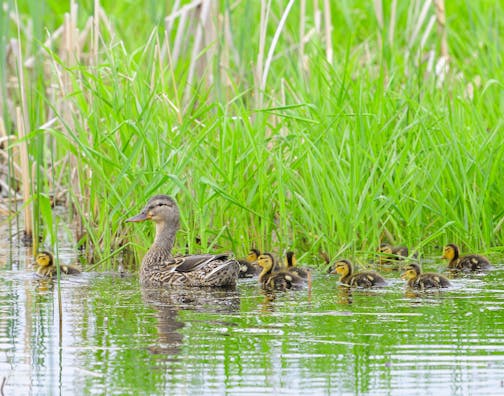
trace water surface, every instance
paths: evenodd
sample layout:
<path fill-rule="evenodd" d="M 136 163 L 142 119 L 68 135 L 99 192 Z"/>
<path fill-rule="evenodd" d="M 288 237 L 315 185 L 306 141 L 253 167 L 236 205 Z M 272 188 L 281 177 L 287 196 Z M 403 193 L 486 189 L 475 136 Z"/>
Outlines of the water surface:
<path fill-rule="evenodd" d="M 339 284 L 334 276 L 319 273 L 314 277 L 312 289 L 269 295 L 261 291 L 255 280 L 243 280 L 235 291 L 197 289 L 179 291 L 141 290 L 137 276 L 122 278 L 112 273 L 86 273 L 81 276 L 63 278 L 61 285 L 62 319 L 60 330 L 57 288 L 33 278 L 25 250 L 20 248 L 0 253 L 0 382 L 5 378 L 4 394 L 209 394 L 361 394 L 378 395 L 473 394 L 504 395 L 504 269 L 502 258 L 493 258 L 496 267 L 487 274 L 454 279 L 450 291 L 414 294 L 407 292 L 397 273 L 386 273 L 390 283 L 385 289 L 368 291 L 356 290 L 350 292 Z M 429 270 L 443 268 L 436 259 L 423 264 Z M 68 264 L 73 258 L 71 253 L 63 251 L 59 259 Z"/>

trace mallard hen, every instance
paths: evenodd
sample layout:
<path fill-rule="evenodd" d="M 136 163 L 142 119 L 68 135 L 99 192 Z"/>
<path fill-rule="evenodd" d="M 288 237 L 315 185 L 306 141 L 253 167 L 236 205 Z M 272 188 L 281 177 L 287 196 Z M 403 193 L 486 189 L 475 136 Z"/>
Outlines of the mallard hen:
<path fill-rule="evenodd" d="M 154 221 L 156 228 L 156 235 L 153 243 L 142 260 L 140 271 L 140 281 L 143 286 L 171 286 L 218 287 L 235 286 L 240 268 L 239 262 L 229 253 L 217 254 L 200 254 L 175 257 L 171 253 L 175 240 L 175 235 L 179 227 L 179 209 L 175 201 L 168 195 L 154 195 L 139 214 L 126 220 L 128 222 L 142 222 L 147 220 Z"/>

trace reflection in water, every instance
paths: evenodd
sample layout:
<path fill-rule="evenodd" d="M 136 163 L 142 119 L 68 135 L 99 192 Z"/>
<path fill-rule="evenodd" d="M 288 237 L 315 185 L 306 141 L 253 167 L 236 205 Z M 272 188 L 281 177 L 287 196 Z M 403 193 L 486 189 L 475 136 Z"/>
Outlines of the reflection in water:
<path fill-rule="evenodd" d="M 437 297 L 441 296 L 445 291 L 446 293 L 446 289 L 432 289 L 420 290 L 412 288 L 407 286 L 405 290 L 405 296 L 408 298 L 416 299 L 420 299 L 419 302 L 422 302 L 421 299 L 425 300 L 426 299 L 434 297 L 432 296 L 437 296 Z"/>
<path fill-rule="evenodd" d="M 52 278 L 36 278 L 38 279 L 34 279 L 35 287 L 36 292 L 41 293 L 52 291 L 54 288 L 54 283 Z"/>
<path fill-rule="evenodd" d="M 275 301 L 276 297 L 276 295 L 274 291 L 267 290 L 261 289 L 260 292 L 264 297 L 260 304 L 261 306 L 261 312 L 264 313 L 273 313 L 274 311 L 274 306 L 273 302 Z"/>
<path fill-rule="evenodd" d="M 344 305 L 348 305 L 352 304 L 353 299 L 352 298 L 352 291 L 350 287 L 345 285 L 338 285 L 337 300 L 338 303 Z"/>
<path fill-rule="evenodd" d="M 502 394 L 504 362 L 504 334 L 503 259 L 488 275 L 464 274 L 453 281 L 454 287 L 447 290 L 422 292 L 407 289 L 405 283 L 394 273 L 387 274 L 388 287 L 378 290 L 352 289 L 335 285 L 334 278 L 321 276 L 314 279 L 311 302 L 310 290 L 282 293 L 263 293 L 255 281 L 241 281 L 237 290 L 203 289 L 140 289 L 136 276 L 121 278 L 102 273 L 86 273 L 80 277 L 64 278 L 61 283 L 63 310 L 63 334 L 59 336 L 56 282 L 33 278 L 28 265 L 32 260 L 31 253 L 17 252 L 11 260 L 0 248 L 0 387 L 5 378 L 4 394 L 74 394 L 76 389 L 85 394 L 286 394 L 294 389 L 299 393 L 324 394 Z M 433 262 L 429 269 L 438 269 Z"/>
<path fill-rule="evenodd" d="M 183 336 L 179 331 L 185 326 L 184 322 L 178 320 L 178 313 L 182 310 L 188 310 L 209 313 L 226 313 L 226 314 L 239 312 L 240 306 L 239 292 L 234 288 L 190 288 L 162 289 L 142 288 L 142 298 L 145 303 L 157 310 L 156 314 L 158 334 L 158 344 L 149 346 L 148 349 L 152 354 L 160 354 L 173 356 L 180 353 L 183 342 Z"/>

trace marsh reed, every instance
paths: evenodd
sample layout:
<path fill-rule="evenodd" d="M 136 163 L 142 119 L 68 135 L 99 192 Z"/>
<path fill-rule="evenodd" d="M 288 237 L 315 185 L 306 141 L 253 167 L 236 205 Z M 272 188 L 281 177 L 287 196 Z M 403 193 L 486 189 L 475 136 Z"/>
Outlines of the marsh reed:
<path fill-rule="evenodd" d="M 487 249 L 502 245 L 504 214 L 500 203 L 504 188 L 498 179 L 503 170 L 502 100 L 502 69 L 473 53 L 485 50 L 489 59 L 500 60 L 494 26 L 482 22 L 504 17 L 499 9 L 470 8 L 483 21 L 468 28 L 462 21 L 447 27 L 444 1 L 391 2 L 385 8 L 381 1 L 335 4 L 328 1 L 213 2 L 208 0 L 176 1 L 169 10 L 161 2 L 143 10 L 129 11 L 117 5 L 104 9 L 98 0 L 91 7 L 72 0 L 67 6 L 42 3 L 52 13 L 35 15 L 25 6 L 18 10 L 4 2 L 2 58 L 1 164 L 21 171 L 14 179 L 2 180 L 2 194 L 13 197 L 21 187 L 25 210 L 39 204 L 33 221 L 26 212 L 26 232 L 34 222 L 46 226 L 33 228 L 47 245 L 55 243 L 55 227 L 65 225 L 93 263 L 121 249 L 148 245 L 150 228 L 134 237 L 122 221 L 156 192 L 175 195 L 183 211 L 178 246 L 179 250 L 203 251 L 216 248 L 243 254 L 253 245 L 270 250 L 289 247 L 317 257 L 320 250 L 335 255 L 371 251 L 384 239 L 420 247 L 451 241 Z M 67 206 L 67 218 L 51 222 L 53 205 Z M 27 22 L 27 15 L 36 21 L 37 31 Z M 19 149 L 20 159 L 8 153 Z M 487 43 L 482 50 L 478 39 Z"/>

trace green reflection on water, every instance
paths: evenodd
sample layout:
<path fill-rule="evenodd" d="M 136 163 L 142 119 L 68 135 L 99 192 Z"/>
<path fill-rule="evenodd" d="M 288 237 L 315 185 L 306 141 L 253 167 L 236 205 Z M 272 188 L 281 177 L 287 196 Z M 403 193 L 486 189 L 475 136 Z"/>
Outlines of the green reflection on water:
<path fill-rule="evenodd" d="M 107 274 L 89 274 L 63 280 L 63 332 L 60 345 L 55 295 L 50 287 L 42 287 L 27 274 L 16 271 L 1 271 L 0 370 L 6 378 L 5 393 L 29 393 L 40 394 L 73 392 L 78 388 L 83 393 L 196 394 L 286 392 L 290 389 L 322 394 L 343 392 L 360 394 L 419 393 L 439 391 L 455 394 L 480 392 L 498 394 L 502 389 L 504 357 L 503 273 L 498 265 L 490 274 L 455 279 L 453 289 L 417 295 L 405 293 L 404 283 L 394 273 L 387 275 L 391 283 L 385 289 L 371 291 L 349 290 L 338 285 L 335 277 L 324 275 L 315 276 L 312 290 L 269 295 L 262 292 L 254 281 L 245 281 L 234 291 L 191 290 L 174 292 L 155 290 L 140 290 L 137 277 L 121 278 Z"/>

